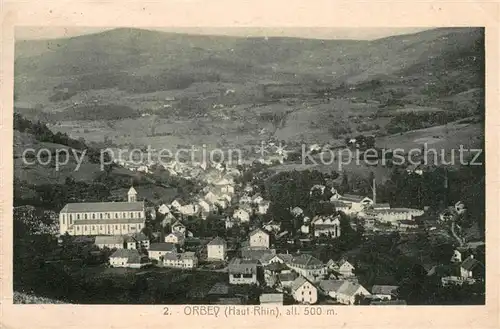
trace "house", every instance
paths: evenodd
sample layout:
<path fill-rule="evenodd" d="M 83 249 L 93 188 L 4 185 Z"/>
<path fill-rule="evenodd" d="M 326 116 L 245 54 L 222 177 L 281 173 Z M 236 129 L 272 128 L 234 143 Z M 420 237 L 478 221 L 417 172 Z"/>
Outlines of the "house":
<path fill-rule="evenodd" d="M 317 152 L 321 151 L 322 148 L 321 147 L 319 144 L 314 144 L 309 146 L 309 151 L 312 152 Z"/>
<path fill-rule="evenodd" d="M 338 201 L 344 202 L 345 203 L 350 204 L 350 212 L 354 213 L 359 212 L 365 209 L 365 207 L 372 205 L 374 202 L 370 198 L 362 196 L 349 194 L 345 194 L 345 195 L 339 197 Z"/>
<path fill-rule="evenodd" d="M 309 234 L 310 232 L 310 225 L 305 224 L 301 226 L 300 231 L 301 233 L 305 234 Z"/>
<path fill-rule="evenodd" d="M 234 191 L 234 186 L 230 185 L 220 186 L 220 191 L 223 193 L 230 194 L 234 194 L 235 190 Z"/>
<path fill-rule="evenodd" d="M 296 217 L 301 216 L 305 213 L 304 212 L 300 207 L 295 207 L 290 211 L 292 215 Z"/>
<path fill-rule="evenodd" d="M 258 284 L 257 277 L 257 273 L 258 261 L 254 260 L 247 260 L 239 258 L 233 258 L 228 266 L 229 282 L 231 284 Z"/>
<path fill-rule="evenodd" d="M 473 255 L 471 255 L 468 257 L 461 263 L 460 268 L 460 277 L 463 278 L 472 278 L 473 276 L 473 271 L 479 264 L 479 263 L 476 259 L 475 260 Z"/>
<path fill-rule="evenodd" d="M 365 297 L 371 296 L 370 292 L 358 283 L 345 280 L 321 280 L 319 283 L 319 287 L 322 292 L 326 295 L 334 299 L 338 302 L 345 305 L 354 305 L 356 301 L 356 296 Z"/>
<path fill-rule="evenodd" d="M 171 243 L 182 246 L 183 244 L 184 246 L 185 239 L 185 235 L 179 232 L 173 232 L 165 236 L 164 242 L 167 243 Z"/>
<path fill-rule="evenodd" d="M 264 201 L 263 197 L 259 194 L 257 194 L 252 197 L 252 203 L 254 204 L 258 204 Z"/>
<path fill-rule="evenodd" d="M 291 262 L 293 258 L 294 257 L 290 254 L 278 254 L 269 260 L 269 264 L 277 262 L 278 263 L 287 264 Z"/>
<path fill-rule="evenodd" d="M 248 212 L 242 209 L 237 209 L 233 214 L 233 218 L 237 219 L 241 222 L 249 222 L 250 218 L 250 216 Z"/>
<path fill-rule="evenodd" d="M 398 226 L 398 221 L 407 220 L 413 220 L 413 218 L 423 215 L 424 211 L 419 209 L 403 208 L 392 208 L 390 209 L 383 209 L 379 210 L 371 209 L 364 211 L 365 215 L 373 217 L 381 222 L 386 223 L 390 223 Z M 410 223 L 407 223 L 402 226 L 408 225 Z"/>
<path fill-rule="evenodd" d="M 266 265 L 271 258 L 276 254 L 276 250 L 274 249 L 270 249 L 263 247 L 245 247 L 245 246 L 240 248 L 241 258 L 246 259 L 251 259 L 260 261 L 262 265 Z M 262 264 L 262 262 L 263 261 L 266 263 Z"/>
<path fill-rule="evenodd" d="M 238 224 L 238 221 L 235 219 L 230 217 L 226 217 L 224 221 L 225 221 L 225 226 L 226 230 L 228 230 L 230 229 L 234 226 Z"/>
<path fill-rule="evenodd" d="M 173 221 L 177 219 L 176 218 L 172 213 L 167 213 L 161 223 L 162 227 L 164 227 L 168 225 L 172 224 Z"/>
<path fill-rule="evenodd" d="M 252 203 L 252 199 L 251 197 L 247 195 L 244 195 L 240 197 L 239 202 L 241 204 L 248 204 Z"/>
<path fill-rule="evenodd" d="M 330 200 L 331 201 L 337 201 L 342 197 L 335 188 L 331 188 L 332 197 L 331 195 Z"/>
<path fill-rule="evenodd" d="M 179 199 L 175 199 L 171 204 L 170 206 L 171 208 L 176 210 L 180 210 L 183 205 L 181 200 Z"/>
<path fill-rule="evenodd" d="M 202 199 L 198 201 L 198 205 L 200 208 L 202 212 L 207 213 L 211 213 L 209 212 L 213 211 L 213 207 L 207 202 L 204 200 Z"/>
<path fill-rule="evenodd" d="M 390 209 L 390 204 L 388 203 L 377 203 L 372 205 L 372 209 L 377 210 L 385 210 Z"/>
<path fill-rule="evenodd" d="M 339 238 L 341 233 L 340 226 L 340 215 L 333 215 L 323 216 L 318 215 L 313 218 L 312 222 L 312 226 L 314 230 L 314 236 L 318 237 L 324 235 L 329 236 L 333 238 Z"/>
<path fill-rule="evenodd" d="M 214 204 L 219 200 L 219 196 L 215 195 L 213 192 L 209 191 L 206 195 L 205 193 L 204 199 L 210 204 Z"/>
<path fill-rule="evenodd" d="M 111 267 L 121 267 L 136 268 L 140 268 L 148 264 L 147 258 L 140 255 L 136 249 L 119 249 L 109 256 L 109 263 Z"/>
<path fill-rule="evenodd" d="M 411 220 L 401 220 L 397 221 L 397 226 L 400 231 L 404 231 L 417 229 L 418 228 L 418 224 L 415 222 Z"/>
<path fill-rule="evenodd" d="M 282 293 L 263 293 L 262 295 L 261 293 L 259 300 L 261 305 L 269 305 L 267 306 L 276 305 L 283 305 L 283 301 L 284 297 Z"/>
<path fill-rule="evenodd" d="M 264 223 L 263 229 L 267 231 L 268 232 L 277 233 L 279 232 L 281 228 L 281 224 L 272 220 L 271 221 L 265 224 Z"/>
<path fill-rule="evenodd" d="M 249 234 L 249 239 L 250 247 L 258 247 L 269 248 L 270 246 L 270 238 L 269 234 L 265 231 L 259 228 L 254 230 Z"/>
<path fill-rule="evenodd" d="M 287 264 L 291 269 L 292 269 L 301 275 L 309 279 L 309 280 L 316 281 L 323 278 L 327 273 L 327 268 L 323 262 L 314 257 L 306 254 L 302 254 L 292 258 Z"/>
<path fill-rule="evenodd" d="M 96 246 L 102 249 L 106 247 L 106 248 L 111 249 L 122 249 L 124 248 L 125 238 L 122 236 L 96 236 L 95 238 L 95 242 L 94 242 Z"/>
<path fill-rule="evenodd" d="M 124 241 L 126 250 L 127 249 L 137 249 L 137 244 L 135 240 L 132 236 L 124 236 Z"/>
<path fill-rule="evenodd" d="M 198 260 L 194 252 L 185 252 L 183 253 L 168 253 L 162 256 L 163 262 L 163 266 L 166 267 L 176 268 L 191 269 L 198 267 Z"/>
<path fill-rule="evenodd" d="M 454 250 L 454 252 L 451 258 L 450 262 L 455 263 L 461 263 L 462 261 L 462 255 L 458 250 Z"/>
<path fill-rule="evenodd" d="M 148 255 L 150 259 L 153 259 L 159 261 L 161 256 L 163 256 L 168 253 L 173 253 L 177 252 L 177 248 L 175 244 L 171 243 L 152 243 L 149 248 L 148 251 Z"/>
<path fill-rule="evenodd" d="M 262 201 L 263 202 L 258 203 L 256 211 L 257 213 L 262 215 L 266 214 L 269 208 L 270 204 L 270 202 L 266 200 Z"/>
<path fill-rule="evenodd" d="M 185 216 L 192 216 L 198 213 L 199 213 L 200 209 L 198 205 L 196 204 L 190 204 L 182 206 L 178 209 L 181 214 Z"/>
<path fill-rule="evenodd" d="M 374 285 L 371 290 L 372 297 L 373 299 L 390 300 L 397 296 L 397 291 L 399 287 L 400 286 L 384 285 Z"/>
<path fill-rule="evenodd" d="M 218 260 L 223 261 L 226 259 L 227 245 L 225 240 L 219 237 L 217 237 L 210 241 L 207 245 L 207 259 L 210 260 Z"/>
<path fill-rule="evenodd" d="M 96 236 L 101 235 L 123 235 L 140 231 L 145 225 L 145 205 L 143 201 L 137 202 L 137 192 L 132 186 L 127 193 L 128 202 L 102 202 L 80 203 L 67 203 L 59 213 L 59 234 L 62 235 L 66 234 L 79 236 L 90 235 Z"/>
<path fill-rule="evenodd" d="M 149 249 L 150 244 L 150 240 L 149 239 L 144 233 L 140 232 L 138 233 L 134 233 L 132 236 L 132 238 L 136 241 L 137 245 L 137 249 L 143 248 L 148 249 Z"/>
<path fill-rule="evenodd" d="M 313 186 L 310 190 L 310 195 L 314 195 L 312 194 L 316 192 L 315 191 L 319 192 L 322 196 L 323 195 L 326 188 L 324 185 L 321 185 L 317 184 Z"/>
<path fill-rule="evenodd" d="M 168 213 L 170 213 L 170 209 L 166 204 L 162 204 L 158 209 L 158 211 L 159 213 L 164 215 Z"/>
<path fill-rule="evenodd" d="M 330 202 L 335 208 L 335 210 L 340 211 L 341 211 L 344 213 L 350 213 L 351 211 L 351 204 L 336 200 L 330 200 Z"/>
<path fill-rule="evenodd" d="M 180 233 L 184 235 L 186 233 L 186 229 L 185 225 L 180 222 L 181 221 L 176 221 L 171 227 L 171 232 L 174 233 Z"/>
<path fill-rule="evenodd" d="M 318 299 L 318 292 L 316 287 L 306 278 L 302 276 L 300 276 L 292 282 L 291 287 L 291 292 L 294 299 L 298 302 L 304 304 L 315 304 Z"/>
<path fill-rule="evenodd" d="M 355 267 L 345 259 L 341 259 L 340 261 L 336 262 L 332 260 L 330 260 L 327 264 L 328 269 L 329 269 L 333 270 L 341 275 L 341 276 L 346 277 L 350 277 L 354 276 L 354 273 Z"/>

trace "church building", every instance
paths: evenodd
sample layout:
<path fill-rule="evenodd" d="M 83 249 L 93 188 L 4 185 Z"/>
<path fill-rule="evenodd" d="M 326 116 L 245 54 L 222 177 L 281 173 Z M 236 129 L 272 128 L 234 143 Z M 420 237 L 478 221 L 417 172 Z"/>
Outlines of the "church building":
<path fill-rule="evenodd" d="M 137 202 L 137 192 L 132 186 L 128 192 L 128 202 L 106 202 L 84 203 L 69 203 L 62 209 L 59 216 L 60 232 L 61 236 L 67 232 L 70 235 L 122 235 L 139 232 L 145 225 L 145 207 L 144 202 Z"/>

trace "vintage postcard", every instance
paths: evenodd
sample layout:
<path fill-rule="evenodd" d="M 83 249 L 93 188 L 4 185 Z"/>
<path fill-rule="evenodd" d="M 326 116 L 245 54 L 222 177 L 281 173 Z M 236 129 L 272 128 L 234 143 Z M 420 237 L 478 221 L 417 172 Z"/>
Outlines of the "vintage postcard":
<path fill-rule="evenodd" d="M 326 2 L 226 2 L 168 1 L 162 4 L 141 2 L 109 3 L 5 2 L 2 14 L 1 229 L 2 253 L 1 326 L 6 328 L 105 327 L 223 326 L 252 328 L 270 325 L 289 327 L 411 327 L 498 328 L 498 155 L 498 16 L 498 3 L 357 3 L 336 6 Z"/>

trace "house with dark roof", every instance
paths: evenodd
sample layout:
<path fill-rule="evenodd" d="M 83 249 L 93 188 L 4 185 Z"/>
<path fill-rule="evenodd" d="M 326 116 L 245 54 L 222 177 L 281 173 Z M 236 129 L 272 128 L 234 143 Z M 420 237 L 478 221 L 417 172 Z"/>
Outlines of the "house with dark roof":
<path fill-rule="evenodd" d="M 397 296 L 397 292 L 398 286 L 386 285 L 374 285 L 371 290 L 372 298 L 377 299 L 385 300 L 389 300 L 393 299 Z"/>
<path fill-rule="evenodd" d="M 148 237 L 143 233 L 141 232 L 136 233 L 132 234 L 132 238 L 136 241 L 137 245 L 137 248 L 142 248 L 149 249 L 150 245 L 150 241 Z"/>
<path fill-rule="evenodd" d="M 183 246 L 185 242 L 185 235 L 182 233 L 176 231 L 167 235 L 164 240 L 166 244 L 167 243 L 171 243 Z"/>
<path fill-rule="evenodd" d="M 471 255 L 468 257 L 461 263 L 460 268 L 460 276 L 463 278 L 472 278 L 473 276 L 473 271 L 479 264 L 479 263 L 476 259 L 475 260 L 473 255 Z"/>
<path fill-rule="evenodd" d="M 332 270 L 336 272 L 340 275 L 344 277 L 350 277 L 354 276 L 354 272 L 355 268 L 352 264 L 345 259 L 342 259 L 336 262 L 332 260 L 329 260 L 326 265 L 328 269 Z"/>
<path fill-rule="evenodd" d="M 310 280 L 315 281 L 322 279 L 327 273 L 327 268 L 325 264 L 316 258 L 311 255 L 302 254 L 292 258 L 290 262 L 287 265 L 292 269 L 303 276 Z"/>
<path fill-rule="evenodd" d="M 318 237 L 323 235 L 328 236 L 335 238 L 340 237 L 341 233 L 340 226 L 340 215 L 331 215 L 325 216 L 321 216 L 315 216 L 312 221 L 312 226 L 314 230 L 314 236 Z"/>
<path fill-rule="evenodd" d="M 119 249 L 124 249 L 125 247 L 125 237 L 123 236 L 96 236 L 95 239 L 95 245 L 100 248 Z"/>
<path fill-rule="evenodd" d="M 137 193 L 132 186 L 128 192 L 128 202 L 103 202 L 81 203 L 67 203 L 59 213 L 59 233 L 63 236 L 66 232 L 70 235 L 123 235 L 138 232 L 145 226 L 145 207 L 144 202 L 137 202 Z"/>
<path fill-rule="evenodd" d="M 233 258 L 228 266 L 229 282 L 231 284 L 258 284 L 257 275 L 258 261 L 254 260 L 237 258 Z"/>
<path fill-rule="evenodd" d="M 226 259 L 227 249 L 227 244 L 225 240 L 224 239 L 220 237 L 216 237 L 207 244 L 207 259 L 210 260 L 219 261 L 223 261 Z"/>
<path fill-rule="evenodd" d="M 154 259 L 155 260 L 160 261 L 160 257 L 163 256 L 168 253 L 175 253 L 177 252 L 177 248 L 175 244 L 171 243 L 152 243 L 149 248 L 148 251 L 148 255 L 150 259 Z"/>
<path fill-rule="evenodd" d="M 307 279 L 303 276 L 300 276 L 294 280 L 291 285 L 291 292 L 294 299 L 298 302 L 302 304 L 315 304 L 318 299 L 318 291 L 314 284 Z"/>
<path fill-rule="evenodd" d="M 186 232 L 186 228 L 184 224 L 178 220 L 174 222 L 171 227 L 171 232 L 173 233 L 177 232 L 183 234 L 184 236 Z"/>
<path fill-rule="evenodd" d="M 147 257 L 140 255 L 136 249 L 119 249 L 114 252 L 109 258 L 109 262 L 111 267 L 121 267 L 136 268 L 140 268 L 149 264 Z"/>
<path fill-rule="evenodd" d="M 287 271 L 288 272 L 283 272 L 278 274 L 277 276 L 278 282 L 279 285 L 283 288 L 291 287 L 292 284 L 299 275 L 295 272 Z"/>
<path fill-rule="evenodd" d="M 368 206 L 370 206 L 374 203 L 373 200 L 365 196 L 356 195 L 350 194 L 346 194 L 342 196 L 340 196 L 337 200 L 339 201 L 350 205 L 349 213 L 350 212 L 355 213 L 359 212 L 363 210 Z"/>

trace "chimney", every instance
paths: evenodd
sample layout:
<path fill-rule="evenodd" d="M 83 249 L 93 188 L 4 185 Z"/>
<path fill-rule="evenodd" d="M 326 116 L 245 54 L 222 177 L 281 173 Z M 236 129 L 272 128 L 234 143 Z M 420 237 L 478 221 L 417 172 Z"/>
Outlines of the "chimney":
<path fill-rule="evenodd" d="M 373 182 L 373 203 L 376 204 L 376 181 L 374 177 Z"/>

